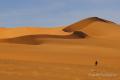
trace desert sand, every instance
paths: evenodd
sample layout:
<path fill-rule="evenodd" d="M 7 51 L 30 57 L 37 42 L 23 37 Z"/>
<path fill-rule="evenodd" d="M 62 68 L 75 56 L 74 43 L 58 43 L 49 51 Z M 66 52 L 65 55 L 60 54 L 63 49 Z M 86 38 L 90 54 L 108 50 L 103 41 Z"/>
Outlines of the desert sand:
<path fill-rule="evenodd" d="M 96 17 L 91 17 L 86 19 L 85 19 L 71 25 L 59 27 L 49 28 L 22 27 L 10 28 L 1 28 L 0 31 L 0 79 L 3 80 L 120 80 L 120 63 L 119 65 L 120 59 L 120 25 L 111 21 L 103 19 Z M 94 63 L 97 59 L 98 64 L 96 67 Z"/>

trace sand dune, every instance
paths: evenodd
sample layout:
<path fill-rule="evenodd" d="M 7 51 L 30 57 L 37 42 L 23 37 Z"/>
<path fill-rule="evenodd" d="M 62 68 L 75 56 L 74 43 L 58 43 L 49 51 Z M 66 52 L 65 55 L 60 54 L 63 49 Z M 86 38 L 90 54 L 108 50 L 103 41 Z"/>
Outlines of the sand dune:
<path fill-rule="evenodd" d="M 120 53 L 120 25 L 117 24 L 108 20 L 103 19 L 96 17 L 91 17 L 66 27 L 46 28 L 23 27 L 9 28 L 0 28 L 0 79 L 3 80 L 119 80 L 120 78 L 119 73 L 120 75 L 120 63 L 119 65 L 120 59 Z M 98 62 L 98 66 L 94 66 L 96 59 Z M 98 74 L 99 76 L 95 75 Z"/>
<path fill-rule="evenodd" d="M 96 17 L 90 17 L 92 18 L 88 18 L 81 21 L 73 24 L 63 29 L 63 31 L 68 32 L 81 31 L 87 34 L 91 37 L 99 38 L 114 39 L 120 39 L 120 34 L 119 36 L 120 32 L 120 25 L 117 24 L 113 22 L 106 20 Z"/>
<path fill-rule="evenodd" d="M 120 40 L 120 25 L 117 24 L 113 22 L 106 20 L 96 17 L 90 17 L 92 18 L 88 18 L 76 23 L 71 25 L 64 28 L 65 27 L 53 28 L 39 28 L 25 27 L 19 28 L 21 27 L 12 28 L 8 29 L 10 28 L 3 29 L 3 33 L 2 31 L 0 32 L 4 34 L 1 35 L 1 41 L 4 42 L 12 43 L 25 44 L 40 44 L 44 41 L 39 40 L 44 38 L 45 39 L 49 38 L 56 39 L 56 38 L 59 39 L 80 39 L 89 38 L 87 37 L 92 38 L 101 38 L 111 40 Z"/>
<path fill-rule="evenodd" d="M 24 27 L 8 28 L 1 28 L 0 31 L 0 39 L 10 38 L 21 37 L 19 36 L 33 35 L 37 35 L 41 34 L 44 35 L 42 34 L 51 35 L 69 35 L 74 32 L 76 31 L 80 31 L 92 37 L 103 38 L 113 38 L 111 37 L 115 38 L 120 37 L 118 34 L 120 33 L 120 27 L 119 27 L 120 25 L 117 24 L 111 21 L 103 19 L 96 17 L 92 17 L 85 19 L 71 25 L 66 27 L 46 28 L 39 28 L 35 27 L 37 28 L 29 27 Z M 72 33 L 69 33 L 70 32 Z"/>
<path fill-rule="evenodd" d="M 98 22 L 102 22 L 110 24 L 114 24 L 116 23 L 103 19 L 102 19 L 98 17 L 91 17 L 86 19 L 85 19 L 78 22 L 74 23 L 71 25 L 70 25 L 62 30 L 65 30 L 63 31 L 70 32 L 77 31 L 88 26 L 93 23 Z"/>

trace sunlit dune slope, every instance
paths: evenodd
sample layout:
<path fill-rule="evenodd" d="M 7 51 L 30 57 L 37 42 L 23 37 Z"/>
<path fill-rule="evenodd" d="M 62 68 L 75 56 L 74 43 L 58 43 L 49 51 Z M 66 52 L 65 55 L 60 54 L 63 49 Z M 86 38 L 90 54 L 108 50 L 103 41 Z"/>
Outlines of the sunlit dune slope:
<path fill-rule="evenodd" d="M 82 31 L 88 34 L 90 34 L 88 35 L 92 37 L 103 38 L 108 38 L 115 39 L 116 37 L 116 39 L 120 38 L 120 34 L 119 36 L 120 32 L 120 25 L 112 24 L 110 24 L 102 22 L 97 22 L 93 23 L 90 25 L 80 30 Z"/>

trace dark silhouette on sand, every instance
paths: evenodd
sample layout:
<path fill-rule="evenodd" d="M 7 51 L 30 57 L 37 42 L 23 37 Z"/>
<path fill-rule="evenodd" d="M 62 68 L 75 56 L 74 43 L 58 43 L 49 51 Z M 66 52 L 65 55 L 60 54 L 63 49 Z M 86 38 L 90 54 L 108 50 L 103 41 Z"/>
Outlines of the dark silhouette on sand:
<path fill-rule="evenodd" d="M 98 66 L 98 61 L 95 61 L 95 66 Z"/>

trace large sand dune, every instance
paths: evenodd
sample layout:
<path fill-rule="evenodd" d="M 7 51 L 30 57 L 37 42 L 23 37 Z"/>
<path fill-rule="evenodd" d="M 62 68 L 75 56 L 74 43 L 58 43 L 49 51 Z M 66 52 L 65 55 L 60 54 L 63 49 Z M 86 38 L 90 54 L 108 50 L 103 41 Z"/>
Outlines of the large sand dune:
<path fill-rule="evenodd" d="M 120 75 L 120 63 L 119 65 L 120 59 L 120 26 L 117 24 L 113 22 L 96 17 L 91 17 L 66 27 L 52 28 L 35 28 L 31 27 L 1 28 L 0 31 L 0 79 L 3 80 L 119 80 L 120 78 L 119 73 Z M 98 66 L 93 65 L 97 59 L 98 61 Z"/>
<path fill-rule="evenodd" d="M 114 24 L 115 26 L 116 23 L 103 19 L 102 19 L 98 17 L 89 17 L 91 18 L 84 19 L 78 22 L 74 23 L 71 25 L 70 25 L 63 29 L 63 30 L 67 32 L 71 32 L 74 31 L 79 30 L 88 26 L 93 23 L 98 22 L 102 22 L 110 24 Z"/>
<path fill-rule="evenodd" d="M 113 22 L 99 18 L 95 17 L 90 17 L 92 18 L 88 18 L 76 23 L 69 26 L 63 29 L 63 31 L 67 32 L 82 31 L 92 37 L 99 38 L 107 38 L 110 39 L 108 38 L 113 39 L 120 39 L 120 34 L 119 36 L 120 32 L 120 25 L 117 24 Z"/>

